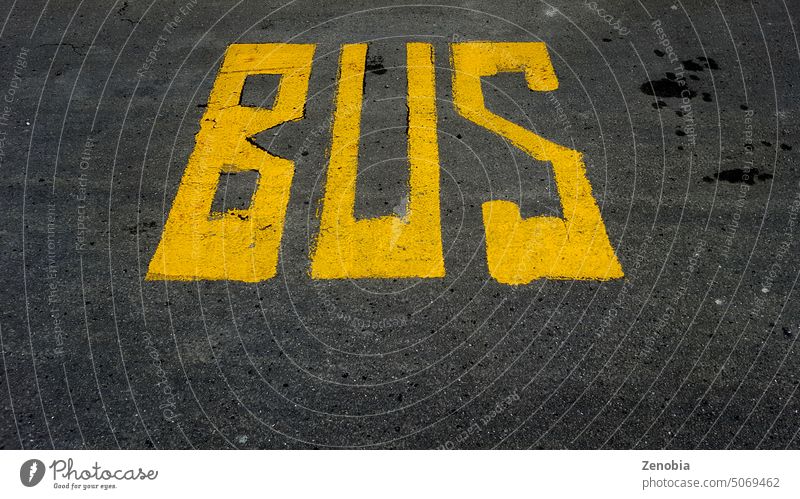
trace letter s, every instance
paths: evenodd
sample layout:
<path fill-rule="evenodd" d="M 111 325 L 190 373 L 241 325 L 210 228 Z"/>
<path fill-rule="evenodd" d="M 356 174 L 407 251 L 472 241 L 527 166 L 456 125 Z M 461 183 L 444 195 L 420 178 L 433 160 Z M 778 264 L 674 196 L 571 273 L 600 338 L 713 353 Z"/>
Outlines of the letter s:
<path fill-rule="evenodd" d="M 559 85 L 544 42 L 501 43 L 497 42 L 467 42 L 451 44 L 453 72 L 453 93 L 455 107 L 461 116 L 503 137 L 536 160 L 552 162 L 564 217 L 536 216 L 522 220 L 518 204 L 505 200 L 486 201 L 482 207 L 486 238 L 487 261 L 490 274 L 499 282 L 513 285 L 526 284 L 537 278 L 606 280 L 623 276 L 623 271 L 609 241 L 599 209 L 592 195 L 581 154 L 544 138 L 489 111 L 485 106 L 481 85 L 481 77 L 506 72 L 523 72 L 528 86 L 532 91 L 553 91 Z"/>

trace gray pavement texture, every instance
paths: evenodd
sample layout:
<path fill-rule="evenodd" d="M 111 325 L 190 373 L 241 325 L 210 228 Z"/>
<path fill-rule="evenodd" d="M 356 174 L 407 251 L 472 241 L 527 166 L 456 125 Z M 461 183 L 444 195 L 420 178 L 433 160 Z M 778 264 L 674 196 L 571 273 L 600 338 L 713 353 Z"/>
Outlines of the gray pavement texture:
<path fill-rule="evenodd" d="M 2 252 L 0 338 L 0 448 L 696 448 L 800 448 L 798 261 L 800 49 L 797 32 L 797 1 L 468 1 L 410 5 L 381 1 L 269 2 L 0 0 L 0 131 Z M 276 277 L 260 283 L 148 281 L 143 280 L 184 170 L 224 51 L 232 43 L 316 43 L 305 118 L 256 136 L 266 150 L 297 161 Z M 318 208 L 324 192 L 339 50 L 343 43 L 369 42 L 356 209 L 359 218 L 402 213 L 407 193 L 405 43 L 427 41 L 435 47 L 441 177 L 441 213 L 447 277 L 436 279 L 311 280 L 308 253 L 319 226 Z M 489 277 L 480 205 L 495 198 L 519 202 L 524 216 L 561 213 L 550 164 L 533 160 L 500 137 L 461 118 L 452 107 L 449 43 L 469 40 L 544 41 L 561 85 L 553 92 L 531 92 L 519 74 L 503 74 L 483 80 L 489 109 L 585 155 L 589 180 L 626 278 L 607 282 L 539 280 L 523 286 L 502 285 Z M 268 108 L 275 83 L 267 78 L 249 80 L 242 100 Z M 246 201 L 255 181 L 244 175 L 225 179 L 230 190 L 220 210 Z"/>

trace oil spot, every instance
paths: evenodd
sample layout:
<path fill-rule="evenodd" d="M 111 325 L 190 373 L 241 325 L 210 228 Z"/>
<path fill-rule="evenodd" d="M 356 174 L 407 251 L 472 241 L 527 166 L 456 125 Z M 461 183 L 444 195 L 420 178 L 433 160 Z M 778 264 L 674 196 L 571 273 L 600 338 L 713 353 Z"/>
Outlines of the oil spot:
<path fill-rule="evenodd" d="M 720 68 L 717 63 L 714 59 L 709 57 L 709 58 L 704 57 L 700 56 L 702 57 L 697 57 L 697 59 L 703 61 L 707 67 L 713 70 L 716 70 L 720 69 Z"/>
<path fill-rule="evenodd" d="M 709 93 L 703 92 L 702 95 L 702 100 L 706 102 L 712 102 L 712 97 Z"/>
<path fill-rule="evenodd" d="M 665 53 L 657 49 L 656 49 L 653 51 L 655 55 L 659 57 L 663 57 L 665 54 Z"/>
<path fill-rule="evenodd" d="M 688 71 L 696 72 L 700 71 L 704 71 L 704 69 L 710 69 L 715 70 L 719 69 L 718 64 L 712 58 L 698 57 L 694 60 L 690 59 L 690 60 L 681 61 L 683 68 Z M 695 60 L 700 62 L 695 62 Z"/>
<path fill-rule="evenodd" d="M 684 115 L 683 111 L 679 110 L 676 110 L 675 113 L 678 117 L 683 117 Z"/>
<path fill-rule="evenodd" d="M 684 68 L 689 71 L 704 71 L 704 67 L 701 65 L 691 60 L 684 60 L 686 61 L 681 61 Z"/>
<path fill-rule="evenodd" d="M 741 104 L 740 107 L 741 110 L 745 110 L 745 111 L 749 109 L 749 107 L 747 105 L 743 104 Z"/>
<path fill-rule="evenodd" d="M 787 144 L 783 143 L 780 146 L 782 150 L 783 150 L 787 151 L 792 149 L 792 147 Z"/>
<path fill-rule="evenodd" d="M 602 41 L 605 42 L 610 42 L 613 40 L 608 38 L 603 38 Z"/>
<path fill-rule="evenodd" d="M 706 176 L 702 179 L 709 184 L 715 181 L 723 181 L 731 183 L 744 183 L 750 185 L 756 184 L 756 180 L 763 181 L 774 178 L 772 174 L 764 173 L 759 173 L 758 168 L 749 169 L 736 168 L 726 170 L 713 174 L 713 177 Z"/>
<path fill-rule="evenodd" d="M 763 140 L 762 139 L 761 144 L 767 147 L 771 147 L 772 143 L 768 141 Z"/>
<path fill-rule="evenodd" d="M 675 131 L 675 134 L 678 136 L 686 136 L 686 134 L 683 130 L 679 129 Z"/>
<path fill-rule="evenodd" d="M 664 107 L 667 107 L 667 104 L 664 102 L 660 100 L 657 101 L 651 104 L 654 109 L 660 109 Z"/>
<path fill-rule="evenodd" d="M 680 85 L 677 81 L 666 78 L 663 78 L 659 80 L 646 82 L 641 85 L 640 89 L 644 94 L 664 98 L 680 98 L 682 92 L 687 92 L 687 97 L 692 98 L 696 96 L 696 92 L 684 86 Z"/>
<path fill-rule="evenodd" d="M 382 56 L 369 56 L 367 59 L 365 69 L 374 74 L 381 75 L 385 74 L 387 71 L 383 65 L 383 60 Z"/>
<path fill-rule="evenodd" d="M 699 77 L 695 76 L 697 75 L 690 74 L 689 76 L 688 74 L 689 79 L 697 81 L 699 80 Z"/>

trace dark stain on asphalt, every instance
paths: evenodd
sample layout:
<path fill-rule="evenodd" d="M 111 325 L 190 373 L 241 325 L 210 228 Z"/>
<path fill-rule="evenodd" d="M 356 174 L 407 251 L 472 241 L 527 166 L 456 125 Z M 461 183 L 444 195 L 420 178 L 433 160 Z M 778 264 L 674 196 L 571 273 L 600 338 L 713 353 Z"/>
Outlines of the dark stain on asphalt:
<path fill-rule="evenodd" d="M 686 80 L 681 81 L 674 72 L 665 72 L 666 77 L 658 80 L 647 81 L 640 86 L 641 91 L 645 94 L 664 98 L 679 98 L 684 97 L 692 98 L 697 96 L 697 92 L 685 85 Z M 707 69 L 717 70 L 719 66 L 714 59 L 700 56 L 693 59 L 681 61 L 682 66 L 686 71 L 693 72 L 703 71 Z M 708 102 L 713 102 L 711 94 L 703 91 L 702 96 L 703 101 Z M 690 74 L 686 76 L 689 80 L 697 81 L 701 80 L 697 75 Z M 653 51 L 657 56 L 662 57 L 666 54 L 657 49 Z M 682 95 L 685 90 L 686 94 Z"/>
<path fill-rule="evenodd" d="M 793 148 L 789 145 L 784 143 L 781 143 L 779 147 L 784 151 L 788 151 L 792 149 Z M 772 143 L 768 141 L 762 139 L 761 144 L 767 147 L 771 147 Z"/>
<path fill-rule="evenodd" d="M 387 71 L 383 64 L 383 60 L 382 56 L 369 56 L 367 59 L 365 69 L 374 74 L 381 75 L 385 74 Z"/>
<path fill-rule="evenodd" d="M 717 63 L 713 58 L 700 56 L 701 57 L 697 57 L 697 59 L 704 62 L 706 66 L 707 67 L 713 70 L 717 70 L 720 69 L 720 68 Z"/>
<path fill-rule="evenodd" d="M 711 183 L 715 181 L 723 181 L 736 184 L 743 183 L 750 185 L 754 185 L 757 180 L 762 182 L 773 178 L 773 174 L 764 173 L 760 173 L 757 168 L 750 169 L 734 168 L 715 173 L 711 176 L 705 176 L 702 180 L 708 183 Z"/>
<path fill-rule="evenodd" d="M 692 98 L 697 96 L 697 92 L 686 85 L 686 80 L 680 80 L 674 72 L 665 72 L 666 77 L 658 80 L 653 80 L 642 83 L 640 89 L 644 94 L 665 98 L 679 98 L 684 97 Z M 718 64 L 712 58 L 698 57 L 693 60 L 692 59 L 681 61 L 682 67 L 687 71 L 694 72 L 703 71 L 706 69 L 719 69 Z M 704 92 L 701 96 L 705 102 L 713 102 L 711 94 Z M 699 78 L 696 75 L 688 74 L 688 79 L 698 82 Z M 654 50 L 654 53 L 660 57 L 665 54 L 658 50 Z M 685 95 L 681 94 L 686 91 Z"/>
<path fill-rule="evenodd" d="M 686 91 L 688 92 L 687 97 L 692 98 L 698 94 L 695 91 L 685 86 L 680 85 L 675 79 L 664 78 L 654 81 L 648 81 L 641 84 L 640 89 L 644 94 L 664 98 L 681 98 L 681 92 Z"/>
<path fill-rule="evenodd" d="M 697 63 L 692 60 L 684 60 L 686 61 L 682 61 L 683 66 L 686 70 L 691 71 L 704 71 L 704 67 L 701 65 Z"/>
<path fill-rule="evenodd" d="M 654 109 L 660 109 L 664 107 L 667 107 L 667 104 L 664 102 L 660 100 L 659 100 L 651 104 Z"/>
<path fill-rule="evenodd" d="M 681 61 L 684 68 L 688 71 L 698 72 L 699 71 L 703 71 L 706 69 L 718 70 L 719 66 L 714 59 L 700 56 L 692 60 L 692 59 Z"/>

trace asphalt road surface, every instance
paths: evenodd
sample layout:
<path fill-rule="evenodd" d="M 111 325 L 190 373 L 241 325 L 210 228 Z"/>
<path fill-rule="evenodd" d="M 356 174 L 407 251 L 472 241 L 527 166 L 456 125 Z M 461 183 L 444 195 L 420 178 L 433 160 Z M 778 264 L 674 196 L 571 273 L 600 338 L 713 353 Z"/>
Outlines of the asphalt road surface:
<path fill-rule="evenodd" d="M 406 5 L 380 1 L 272 2 L 3 0 L 0 4 L 0 138 L 2 255 L 0 337 L 0 448 L 800 448 L 800 310 L 798 306 L 800 181 L 798 4 L 784 1 L 452 2 Z M 487 206 L 514 207 L 527 225 L 485 220 Z M 470 79 L 469 67 L 494 66 L 461 95 L 454 78 L 459 66 Z M 277 44 L 252 57 L 235 59 L 236 44 Z M 597 246 L 586 246 L 582 230 L 556 235 L 589 219 Z M 272 166 L 259 172 L 236 152 L 246 149 Z M 484 97 L 486 123 L 464 110 Z M 197 220 L 178 211 L 204 205 Z M 503 244 L 527 233 L 506 257 Z M 257 228 L 256 200 L 269 223 Z M 577 246 L 561 258 L 563 240 Z M 166 257 L 153 259 L 161 243 Z"/>

